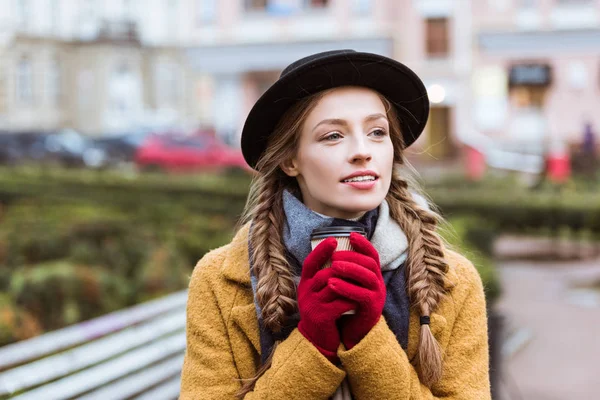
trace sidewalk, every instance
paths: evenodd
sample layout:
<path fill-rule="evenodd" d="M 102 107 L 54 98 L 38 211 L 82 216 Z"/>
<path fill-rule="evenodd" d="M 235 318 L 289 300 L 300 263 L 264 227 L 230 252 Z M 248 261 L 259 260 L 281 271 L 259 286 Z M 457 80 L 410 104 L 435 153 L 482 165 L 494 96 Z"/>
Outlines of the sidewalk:
<path fill-rule="evenodd" d="M 600 398 L 600 302 L 595 292 L 589 292 L 587 297 L 572 291 L 570 286 L 573 281 L 587 281 L 600 279 L 600 259 L 584 261 L 564 262 L 500 261 L 498 265 L 502 281 L 503 295 L 497 307 L 505 317 L 507 326 L 517 327 L 525 341 L 509 356 L 505 357 L 503 376 L 500 389 L 501 400 L 592 400 Z"/>

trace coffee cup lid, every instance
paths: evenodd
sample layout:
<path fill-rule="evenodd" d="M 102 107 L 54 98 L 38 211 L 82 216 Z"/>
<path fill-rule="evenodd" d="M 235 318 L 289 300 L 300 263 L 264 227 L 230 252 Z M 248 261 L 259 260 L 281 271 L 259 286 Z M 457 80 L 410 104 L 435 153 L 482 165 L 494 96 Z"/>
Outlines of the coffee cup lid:
<path fill-rule="evenodd" d="M 363 227 L 355 226 L 329 226 L 327 227 L 322 227 L 314 229 L 311 233 L 311 240 L 325 238 L 333 236 L 338 237 L 343 237 L 347 236 L 349 237 L 352 232 L 356 232 L 366 237 L 366 231 Z"/>

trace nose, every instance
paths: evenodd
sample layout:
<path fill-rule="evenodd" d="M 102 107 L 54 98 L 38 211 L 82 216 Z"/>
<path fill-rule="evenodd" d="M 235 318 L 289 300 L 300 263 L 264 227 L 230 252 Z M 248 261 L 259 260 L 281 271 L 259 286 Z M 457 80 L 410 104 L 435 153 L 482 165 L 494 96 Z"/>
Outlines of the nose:
<path fill-rule="evenodd" d="M 364 162 L 372 160 L 372 155 L 371 150 L 366 142 L 364 135 L 360 135 L 352 142 L 354 143 L 351 149 L 350 156 L 350 162 L 353 163 Z"/>

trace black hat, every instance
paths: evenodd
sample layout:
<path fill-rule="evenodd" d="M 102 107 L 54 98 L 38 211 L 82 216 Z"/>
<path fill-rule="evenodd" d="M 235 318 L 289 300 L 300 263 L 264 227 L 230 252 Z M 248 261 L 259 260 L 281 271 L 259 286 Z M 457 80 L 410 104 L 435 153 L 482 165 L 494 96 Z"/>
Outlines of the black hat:
<path fill-rule="evenodd" d="M 429 102 L 425 86 L 418 76 L 410 69 L 401 63 L 387 57 L 371 53 L 357 52 L 353 50 L 335 50 L 315 54 L 298 60 L 284 69 L 279 78 L 257 101 L 249 113 L 242 132 L 241 147 L 246 161 L 253 169 L 266 148 L 268 139 L 282 116 L 298 100 L 326 89 L 343 86 L 361 86 L 375 90 L 387 98 L 395 108 L 400 118 L 405 147 L 411 145 L 421 134 L 427 122 L 429 111 Z"/>

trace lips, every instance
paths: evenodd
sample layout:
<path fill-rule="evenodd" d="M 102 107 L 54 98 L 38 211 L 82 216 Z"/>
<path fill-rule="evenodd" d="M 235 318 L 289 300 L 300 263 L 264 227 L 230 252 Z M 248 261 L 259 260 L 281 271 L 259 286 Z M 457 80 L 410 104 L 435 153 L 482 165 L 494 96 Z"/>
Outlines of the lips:
<path fill-rule="evenodd" d="M 378 179 L 374 180 L 368 181 L 359 181 L 341 182 L 345 185 L 353 188 L 356 189 L 364 191 L 369 190 L 375 187 L 377 184 Z"/>

